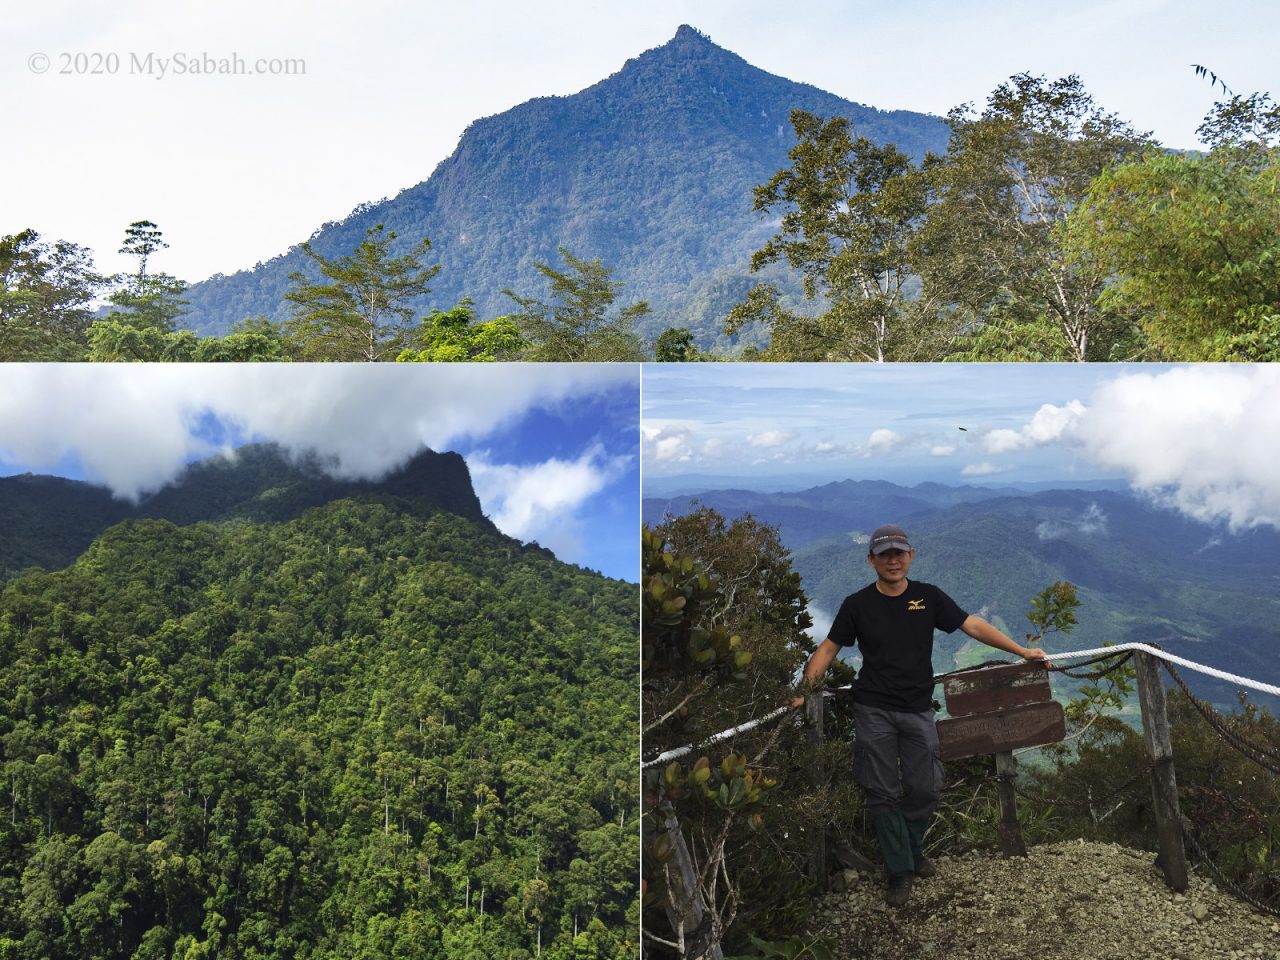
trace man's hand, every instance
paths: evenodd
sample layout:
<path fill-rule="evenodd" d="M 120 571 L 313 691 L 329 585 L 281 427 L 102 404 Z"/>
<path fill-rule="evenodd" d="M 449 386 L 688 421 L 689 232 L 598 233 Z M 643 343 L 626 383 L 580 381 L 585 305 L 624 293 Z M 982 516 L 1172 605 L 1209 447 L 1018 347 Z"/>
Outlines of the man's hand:
<path fill-rule="evenodd" d="M 1045 652 L 1039 648 L 1027 648 L 1023 647 L 1020 654 L 1024 660 L 1036 660 L 1041 662 L 1044 667 L 1048 665 L 1045 659 Z"/>

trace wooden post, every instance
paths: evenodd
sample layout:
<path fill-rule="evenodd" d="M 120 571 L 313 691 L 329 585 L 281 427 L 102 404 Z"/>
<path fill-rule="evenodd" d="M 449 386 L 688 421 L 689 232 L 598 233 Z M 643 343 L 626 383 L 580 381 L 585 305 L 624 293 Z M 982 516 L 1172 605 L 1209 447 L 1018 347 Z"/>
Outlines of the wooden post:
<path fill-rule="evenodd" d="M 999 839 L 1002 852 L 1005 857 L 1017 856 L 1026 857 L 1027 853 L 1017 816 L 1015 787 L 1014 783 L 1017 765 L 1011 751 L 995 752 L 998 794 L 1000 809 L 1000 818 L 997 826 Z"/>
<path fill-rule="evenodd" d="M 1152 782 L 1153 804 L 1156 816 L 1159 851 L 1157 862 L 1165 877 L 1166 883 L 1174 892 L 1184 892 L 1188 886 L 1188 877 L 1166 705 L 1166 694 L 1160 675 L 1159 665 L 1153 655 L 1138 650 L 1135 655 L 1138 690 L 1147 753 L 1152 765 Z"/>
<path fill-rule="evenodd" d="M 825 778 L 822 760 L 822 752 L 825 736 L 824 711 L 824 694 L 819 691 L 808 696 L 805 703 L 806 717 L 809 723 L 808 736 L 812 753 L 811 774 L 815 785 L 823 783 Z M 819 825 L 814 843 L 812 861 L 812 878 L 819 893 L 827 892 L 826 831 L 824 826 Z"/>

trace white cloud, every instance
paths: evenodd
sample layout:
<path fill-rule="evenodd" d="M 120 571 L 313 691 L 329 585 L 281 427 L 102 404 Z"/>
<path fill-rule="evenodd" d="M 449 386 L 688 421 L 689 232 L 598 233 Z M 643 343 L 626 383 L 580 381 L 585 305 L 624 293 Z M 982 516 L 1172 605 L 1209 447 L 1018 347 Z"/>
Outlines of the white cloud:
<path fill-rule="evenodd" d="M 724 441 L 718 438 L 711 438 L 706 441 L 699 450 L 701 456 L 711 459 L 715 459 L 721 457 L 725 451 L 725 446 Z"/>
<path fill-rule="evenodd" d="M 426 365 L 301 364 L 227 365 L 134 365 L 12 364 L 0 369 L 0 463 L 22 464 L 32 469 L 50 469 L 71 458 L 80 461 L 87 475 L 123 497 L 136 498 L 169 482 L 189 458 L 215 452 L 198 434 L 199 421 L 211 414 L 251 438 L 274 441 L 295 454 L 313 451 L 332 460 L 332 473 L 345 477 L 375 478 L 399 465 L 425 446 L 445 450 L 467 438 L 477 439 L 539 407 L 550 408 L 572 397 L 588 395 L 635 380 L 634 367 L 607 365 Z"/>
<path fill-rule="evenodd" d="M 1105 536 L 1107 532 L 1108 517 L 1096 502 L 1088 505 L 1078 518 L 1071 520 L 1053 519 L 1042 521 L 1036 528 L 1037 537 L 1042 541 L 1062 539 L 1072 533 L 1088 536 Z"/>
<path fill-rule="evenodd" d="M 654 463 L 688 462 L 692 457 L 692 446 L 693 434 L 689 428 L 681 425 L 663 425 L 658 427 L 645 426 L 642 430 L 643 457 L 646 461 Z"/>
<path fill-rule="evenodd" d="M 750 446 L 758 448 L 774 448 L 783 445 L 791 438 L 786 432 L 774 430 L 748 435 L 747 441 Z"/>
<path fill-rule="evenodd" d="M 594 446 L 572 462 L 553 458 L 542 463 L 522 466 L 491 463 L 486 452 L 467 457 L 474 487 L 485 511 L 504 533 L 522 540 L 536 540 L 562 557 L 582 554 L 581 540 L 583 531 L 576 517 L 582 504 L 601 491 L 627 467 L 629 457 L 607 457 L 602 447 Z"/>
<path fill-rule="evenodd" d="M 867 453 L 886 453 L 891 451 L 902 443 L 902 437 L 893 430 L 882 428 L 873 431 L 870 435 L 867 442 Z"/>
<path fill-rule="evenodd" d="M 962 476 L 970 477 L 985 476 L 999 472 L 999 468 L 989 462 L 984 462 L 980 463 L 966 465 L 961 471 Z"/>
<path fill-rule="evenodd" d="M 952 456 L 957 452 L 957 448 L 953 445 L 936 445 L 931 448 L 930 452 L 931 456 L 938 457 L 948 457 Z"/>
<path fill-rule="evenodd" d="M 837 449 L 837 444 L 831 441 L 820 441 L 814 445 L 814 452 L 820 454 L 832 452 Z"/>
<path fill-rule="evenodd" d="M 1122 376 L 1101 386 L 1092 398 L 1087 413 L 1073 430 L 1087 455 L 1097 464 L 1124 472 L 1136 488 L 1202 522 L 1224 521 L 1235 530 L 1264 524 L 1280 528 L 1280 473 L 1275 452 L 1280 443 L 1280 369 L 1272 365 L 1242 366 L 1201 365 L 1159 373 Z"/>
<path fill-rule="evenodd" d="M 806 632 L 814 642 L 821 643 L 829 634 L 834 618 L 833 614 L 811 603 L 806 609 L 814 623 Z"/>
<path fill-rule="evenodd" d="M 1087 411 L 1085 407 L 1079 400 L 1073 400 L 1061 407 L 1051 404 L 1042 405 L 1027 424 L 1019 430 L 999 429 L 989 431 L 983 438 L 984 449 L 990 454 L 999 454 L 1042 445 L 1067 437 Z"/>

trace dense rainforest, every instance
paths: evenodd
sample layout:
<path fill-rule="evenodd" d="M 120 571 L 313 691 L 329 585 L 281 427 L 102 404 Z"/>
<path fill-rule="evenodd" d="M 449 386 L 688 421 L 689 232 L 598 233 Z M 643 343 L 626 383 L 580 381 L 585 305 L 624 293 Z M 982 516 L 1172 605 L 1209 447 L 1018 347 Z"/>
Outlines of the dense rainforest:
<path fill-rule="evenodd" d="M 106 528 L 64 569 L 27 568 L 0 590 L 0 731 L 4 802 L 0 825 L 0 958 L 29 958 L 613 958 L 634 957 L 638 811 L 635 787 L 636 587 L 558 561 L 546 551 L 505 538 L 490 525 L 394 492 L 346 489 L 341 498 L 268 517 L 239 515 L 213 521 L 131 517 Z"/>

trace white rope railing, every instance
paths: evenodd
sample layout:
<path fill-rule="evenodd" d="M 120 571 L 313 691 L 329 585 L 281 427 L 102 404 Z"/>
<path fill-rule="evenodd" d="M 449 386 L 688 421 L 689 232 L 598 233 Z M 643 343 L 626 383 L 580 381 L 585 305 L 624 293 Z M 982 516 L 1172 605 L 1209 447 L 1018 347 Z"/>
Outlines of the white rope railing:
<path fill-rule="evenodd" d="M 1280 697 L 1280 687 L 1236 675 L 1197 663 L 1142 643 L 1125 643 L 1095 649 L 1047 654 L 1044 659 L 1048 661 L 1071 659 L 1079 659 L 1108 654 L 1119 654 L 1128 651 L 1143 652 L 1212 677 L 1230 682 L 1238 686 Z M 641 765 L 642 770 L 665 764 L 686 755 L 699 747 L 708 746 L 739 735 L 792 712 L 793 708 L 789 706 L 782 706 L 764 715 L 715 734 L 695 744 L 690 744 L 670 749 Z M 948 673 L 935 676 L 935 683 L 939 682 Z M 836 689 L 851 689 L 844 687 Z"/>
<path fill-rule="evenodd" d="M 1045 660 L 1071 659 L 1123 652 L 1130 650 L 1144 652 L 1163 660 L 1177 664 L 1206 675 L 1230 682 L 1238 686 L 1273 695 L 1280 696 L 1280 686 L 1268 684 L 1199 664 L 1157 648 L 1141 643 L 1126 643 L 1091 650 L 1051 654 L 1046 654 Z"/>

